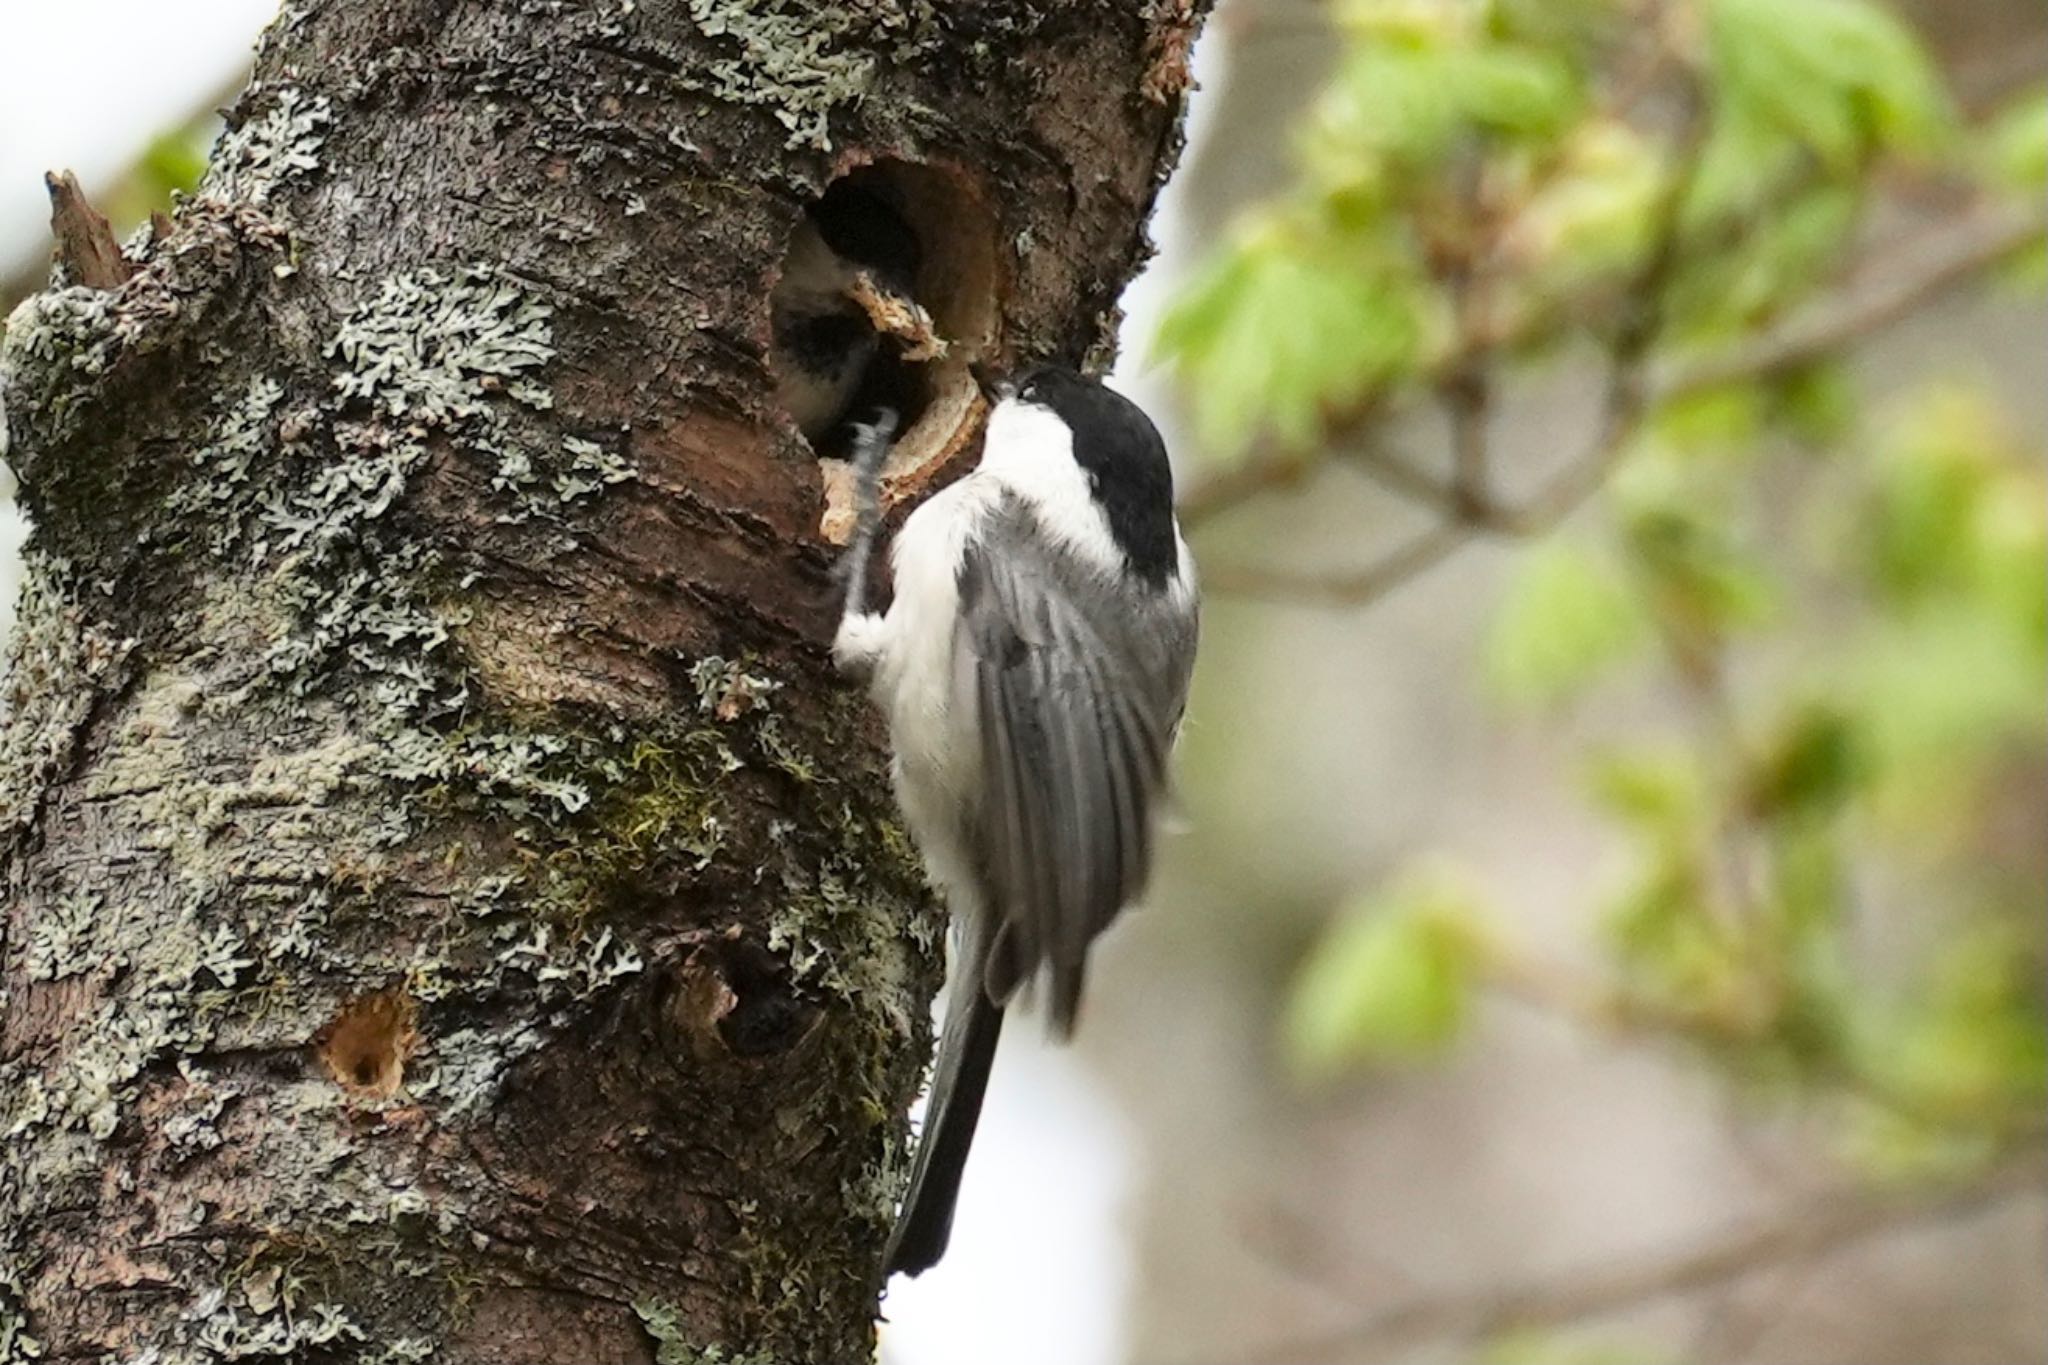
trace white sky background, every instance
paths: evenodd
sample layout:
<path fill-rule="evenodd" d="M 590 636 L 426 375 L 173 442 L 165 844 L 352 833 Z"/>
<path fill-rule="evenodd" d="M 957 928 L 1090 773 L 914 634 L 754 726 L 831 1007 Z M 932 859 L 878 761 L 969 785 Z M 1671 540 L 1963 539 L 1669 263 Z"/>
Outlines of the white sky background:
<path fill-rule="evenodd" d="M 886 1300 L 885 1365 L 1109 1365 L 1120 1358 L 1122 1308 L 1130 1275 L 1124 1213 L 1136 1176 L 1128 1134 L 1112 1102 L 1067 1052 L 1047 1045 L 1036 1018 L 1020 1018 L 1007 1030 L 947 1259 L 915 1281 L 898 1279 Z M 254 37 L 276 12 L 277 0 L 0 0 L 0 276 L 11 276 L 48 252 L 45 170 L 75 170 L 89 194 L 119 174 L 154 134 L 190 118 L 246 64 Z M 1186 263 L 1175 192 L 1169 186 L 1152 229 L 1162 252 L 1124 296 L 1123 356 L 1113 377 L 1118 386 L 1156 413 L 1165 408 L 1161 378 L 1143 372 L 1162 307 Z M 0 633 L 11 628 L 23 524 L 11 501 L 12 481 L 0 473 Z M 1221 43 L 1205 39 L 1196 52 L 1196 77 L 1213 82 L 1220 76 Z M 1206 105 L 1197 97 L 1191 112 L 1190 143 L 1201 139 Z"/>

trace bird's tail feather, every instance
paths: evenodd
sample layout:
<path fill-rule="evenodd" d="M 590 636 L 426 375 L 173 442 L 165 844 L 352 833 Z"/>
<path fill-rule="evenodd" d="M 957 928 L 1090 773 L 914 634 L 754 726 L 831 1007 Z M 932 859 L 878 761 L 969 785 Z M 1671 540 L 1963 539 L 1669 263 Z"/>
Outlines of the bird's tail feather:
<path fill-rule="evenodd" d="M 918 1274 L 938 1261 L 946 1249 L 964 1168 L 980 1113 L 999 1038 L 1003 1010 L 986 995 L 977 976 L 969 973 L 961 983 L 960 998 L 948 1008 L 922 1133 L 915 1156 L 908 1191 L 893 1228 L 885 1256 L 885 1274 Z"/>

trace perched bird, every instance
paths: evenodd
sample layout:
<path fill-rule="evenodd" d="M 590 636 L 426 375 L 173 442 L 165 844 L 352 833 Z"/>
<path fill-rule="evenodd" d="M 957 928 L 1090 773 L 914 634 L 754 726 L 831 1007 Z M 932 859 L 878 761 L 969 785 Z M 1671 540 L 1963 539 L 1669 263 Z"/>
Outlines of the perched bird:
<path fill-rule="evenodd" d="M 848 555 L 848 599 L 834 647 L 841 668 L 866 676 L 890 727 L 895 794 L 931 878 L 947 897 L 956 936 L 952 988 L 910 1187 L 887 1248 L 886 1271 L 917 1274 L 942 1256 L 1006 1007 L 1025 984 L 1043 979 L 1051 1031 L 1062 1038 L 1074 1027 L 1091 943 L 1146 887 L 1170 750 L 1184 710 L 1198 637 L 1198 597 L 1192 562 L 1174 517 L 1171 472 L 1162 439 L 1141 408 L 1095 381 L 1060 367 L 1031 369 L 993 407 L 978 468 L 916 508 L 893 539 L 894 599 L 885 614 L 865 608 L 865 568 L 877 524 L 875 478 L 895 417 L 856 432 L 857 531 Z"/>
<path fill-rule="evenodd" d="M 778 399 L 813 445 L 819 444 L 842 423 L 867 379 L 881 349 L 881 336 L 854 292 L 863 273 L 881 292 L 908 300 L 914 287 L 921 256 L 920 244 L 902 217 L 878 192 L 841 180 L 809 208 L 795 229 L 770 300 L 771 338 Z"/>

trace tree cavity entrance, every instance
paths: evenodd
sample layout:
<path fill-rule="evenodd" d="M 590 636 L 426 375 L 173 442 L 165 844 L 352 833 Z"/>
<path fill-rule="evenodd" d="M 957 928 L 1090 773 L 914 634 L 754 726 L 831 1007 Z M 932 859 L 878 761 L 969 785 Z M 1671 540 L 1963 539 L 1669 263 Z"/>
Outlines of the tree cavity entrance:
<path fill-rule="evenodd" d="M 972 369 L 994 356 L 997 342 L 998 259 L 994 216 L 966 176 L 946 166 L 885 159 L 857 167 L 831 182 L 792 231 L 772 297 L 773 357 L 778 396 L 822 461 L 826 502 L 820 533 L 830 542 L 845 544 L 853 524 L 848 451 L 852 427 L 885 405 L 898 410 L 900 436 L 882 475 L 885 507 L 918 496 L 956 455 L 971 446 L 986 410 Z"/>

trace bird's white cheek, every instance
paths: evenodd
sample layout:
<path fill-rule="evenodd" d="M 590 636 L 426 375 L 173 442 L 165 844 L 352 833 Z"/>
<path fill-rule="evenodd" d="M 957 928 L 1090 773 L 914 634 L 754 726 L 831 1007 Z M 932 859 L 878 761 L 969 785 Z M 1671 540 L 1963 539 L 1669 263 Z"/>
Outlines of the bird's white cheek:
<path fill-rule="evenodd" d="M 1119 576 L 1125 569 L 1125 558 L 1117 546 L 1088 477 L 1073 456 L 1072 432 L 1055 413 L 1028 404 L 1004 403 L 991 421 L 980 470 L 1032 506 L 1043 528 L 1085 562 L 1106 573 Z"/>

